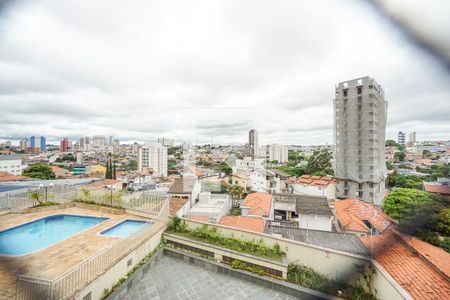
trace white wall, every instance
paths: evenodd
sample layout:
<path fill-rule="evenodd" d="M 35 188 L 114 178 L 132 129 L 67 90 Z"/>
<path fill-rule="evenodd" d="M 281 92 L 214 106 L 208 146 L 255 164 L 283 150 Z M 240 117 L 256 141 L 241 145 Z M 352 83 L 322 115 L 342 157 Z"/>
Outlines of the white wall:
<path fill-rule="evenodd" d="M 22 165 L 22 163 L 21 159 L 15 159 L 13 160 L 0 160 L 0 172 L 5 172 L 9 173 L 13 175 L 21 175 L 23 170 L 26 166 L 24 165 Z"/>
<path fill-rule="evenodd" d="M 327 197 L 328 200 L 335 199 L 335 186 L 334 184 L 330 184 L 326 187 L 319 186 L 307 185 L 296 183 L 297 184 L 292 184 L 294 194 L 305 195 L 318 196 Z"/>
<path fill-rule="evenodd" d="M 317 230 L 328 231 L 332 232 L 332 218 L 331 216 L 309 215 L 300 215 L 298 219 L 299 219 L 299 222 L 300 228 L 307 229 Z"/>

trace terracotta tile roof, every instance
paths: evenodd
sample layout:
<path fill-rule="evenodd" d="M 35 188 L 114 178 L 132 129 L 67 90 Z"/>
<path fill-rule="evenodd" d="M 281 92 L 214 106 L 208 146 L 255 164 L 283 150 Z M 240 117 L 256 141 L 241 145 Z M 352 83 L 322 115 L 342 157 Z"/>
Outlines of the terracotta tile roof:
<path fill-rule="evenodd" d="M 445 185 L 437 183 L 428 183 L 424 182 L 423 184 L 426 192 L 437 193 L 445 195 L 450 195 L 450 185 Z"/>
<path fill-rule="evenodd" d="M 208 223 L 209 219 L 208 216 L 203 215 L 189 214 L 185 217 L 188 219 L 192 219 L 191 220 L 203 222 Z"/>
<path fill-rule="evenodd" d="M 247 195 L 247 196 L 241 204 L 241 206 L 251 207 L 250 208 L 250 212 L 248 212 L 252 215 L 269 217 L 272 199 L 272 197 L 270 194 L 261 192 L 255 192 L 257 193 L 252 193 Z"/>
<path fill-rule="evenodd" d="M 374 226 L 377 231 L 381 233 L 390 226 L 396 224 L 390 217 L 386 215 L 371 204 L 362 201 L 358 199 L 346 199 L 344 200 L 338 200 L 331 203 L 335 208 L 336 217 L 344 230 L 357 231 L 366 233 L 370 233 L 370 229 L 364 222 L 364 220 L 369 221 L 372 226 Z"/>
<path fill-rule="evenodd" d="M 50 166 L 50 167 L 54 173 L 68 173 L 70 172 L 66 169 L 62 168 L 58 166 Z"/>
<path fill-rule="evenodd" d="M 17 175 L 14 175 L 7 172 L 0 172 L 0 181 L 17 181 L 30 179 L 30 177 Z"/>
<path fill-rule="evenodd" d="M 223 216 L 220 220 L 219 224 L 231 227 L 262 233 L 264 232 L 265 224 L 265 220 L 263 219 L 253 217 L 243 216 Z"/>
<path fill-rule="evenodd" d="M 323 186 L 327 186 L 331 184 L 335 184 L 336 182 L 335 178 L 330 176 L 320 176 L 302 175 L 297 179 L 293 182 L 296 183 L 306 185 Z"/>
<path fill-rule="evenodd" d="M 84 187 L 87 188 L 102 188 L 108 185 L 114 185 L 120 183 L 121 183 L 121 181 L 112 179 L 103 179 L 89 184 Z"/>
<path fill-rule="evenodd" d="M 179 198 L 171 197 L 170 202 L 169 214 L 173 216 L 177 214 L 176 213 L 188 202 L 188 199 Z"/>
<path fill-rule="evenodd" d="M 393 230 L 388 230 L 384 233 L 376 236 L 367 236 L 361 237 L 361 241 L 365 244 L 366 247 L 372 251 L 374 258 L 414 299 L 448 299 L 450 294 L 450 283 L 448 277 L 442 273 L 437 271 L 426 259 L 412 251 L 408 244 Z M 440 260 L 450 261 L 450 254 L 445 252 L 438 255 Z M 414 243 L 418 242 L 415 239 Z"/>

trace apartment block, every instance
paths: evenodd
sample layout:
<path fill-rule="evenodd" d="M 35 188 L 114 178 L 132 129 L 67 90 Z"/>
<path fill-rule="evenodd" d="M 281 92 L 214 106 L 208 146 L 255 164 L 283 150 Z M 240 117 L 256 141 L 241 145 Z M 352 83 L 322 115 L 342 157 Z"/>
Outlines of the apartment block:
<path fill-rule="evenodd" d="M 269 160 L 272 161 L 276 161 L 280 163 L 284 163 L 288 161 L 288 150 L 287 146 L 276 144 L 272 144 L 269 148 Z"/>
<path fill-rule="evenodd" d="M 151 168 L 154 175 L 163 176 L 167 176 L 167 148 L 158 143 L 153 144 L 146 144 L 138 148 L 138 171 L 141 172 L 145 171 L 146 168 Z"/>
<path fill-rule="evenodd" d="M 373 79 L 368 76 L 339 83 L 335 88 L 334 112 L 335 116 L 334 136 L 335 140 L 334 161 L 335 159 L 336 194 L 337 198 L 356 198 L 379 205 L 383 202 L 385 190 L 385 179 L 387 174 L 384 149 L 387 112 L 387 103 L 384 98 L 384 92 L 381 86 Z"/>

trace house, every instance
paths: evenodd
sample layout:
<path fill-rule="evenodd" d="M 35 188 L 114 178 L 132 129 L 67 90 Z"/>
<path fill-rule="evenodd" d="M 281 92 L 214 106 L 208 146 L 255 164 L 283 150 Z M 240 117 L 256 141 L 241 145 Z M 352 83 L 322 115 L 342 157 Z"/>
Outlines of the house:
<path fill-rule="evenodd" d="M 329 231 L 333 231 L 333 221 L 334 219 L 333 214 L 328 204 L 326 197 L 310 196 L 286 194 L 273 194 L 273 220 L 286 221 L 294 221 L 298 222 L 300 228 L 320 230 Z"/>
<path fill-rule="evenodd" d="M 199 201 L 192 206 L 188 213 L 187 217 L 192 219 L 196 219 L 196 217 L 201 216 L 203 220 L 207 219 L 207 221 L 214 223 L 218 222 L 222 217 L 227 214 L 231 207 L 231 202 L 230 198 L 228 194 L 213 194 L 210 192 L 201 192 L 199 195 Z"/>
<path fill-rule="evenodd" d="M 370 234 L 374 235 L 382 233 L 388 228 L 395 225 L 395 221 L 380 211 L 373 205 L 358 199 L 346 199 L 344 200 L 338 200 L 331 203 L 332 208 L 334 209 L 339 228 L 341 231 L 361 236 Z"/>
<path fill-rule="evenodd" d="M 241 202 L 240 206 L 241 210 L 243 216 L 249 216 L 265 218 L 269 218 L 271 215 L 272 197 L 269 193 L 259 192 L 254 192 L 256 193 L 251 193 L 247 195 L 245 199 Z"/>
<path fill-rule="evenodd" d="M 195 201 L 201 191 L 201 186 L 196 177 L 190 175 L 176 178 L 174 182 L 167 192 L 172 198 L 177 198 L 188 199 L 191 207 L 195 204 Z"/>
<path fill-rule="evenodd" d="M 444 196 L 450 196 L 450 184 L 448 181 L 438 182 L 440 181 L 436 182 L 423 182 L 424 190 L 427 192 L 438 194 L 440 194 Z"/>
<path fill-rule="evenodd" d="M 50 167 L 55 174 L 56 178 L 67 178 L 70 174 L 70 172 L 66 169 L 62 168 L 58 166 L 50 166 Z"/>
<path fill-rule="evenodd" d="M 240 186 L 246 190 L 247 188 L 247 183 L 249 180 L 248 176 L 243 174 L 232 174 L 228 176 L 228 184 L 232 185 L 236 185 Z"/>
<path fill-rule="evenodd" d="M 169 215 L 172 216 L 177 216 L 178 218 L 182 218 L 188 212 L 190 208 L 189 201 L 188 199 L 173 197 L 171 197 L 170 200 L 169 211 Z"/>
<path fill-rule="evenodd" d="M 293 194 L 303 195 L 318 196 L 326 197 L 328 200 L 335 199 L 336 181 L 334 177 L 328 176 L 303 175 L 295 181 L 291 183 Z"/>
<path fill-rule="evenodd" d="M 259 233 L 263 233 L 265 228 L 265 220 L 261 218 L 250 217 L 246 216 L 224 216 L 220 219 L 219 224 L 222 225 L 245 230 L 259 232 Z"/>

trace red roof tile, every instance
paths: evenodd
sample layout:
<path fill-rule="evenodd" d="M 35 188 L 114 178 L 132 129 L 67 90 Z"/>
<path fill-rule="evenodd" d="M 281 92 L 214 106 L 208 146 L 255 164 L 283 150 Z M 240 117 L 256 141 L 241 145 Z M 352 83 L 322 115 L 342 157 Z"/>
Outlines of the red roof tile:
<path fill-rule="evenodd" d="M 188 199 L 171 197 L 170 202 L 169 214 L 173 216 L 175 216 L 178 211 L 188 202 Z"/>
<path fill-rule="evenodd" d="M 252 193 L 247 195 L 247 196 L 241 204 L 241 206 L 243 206 L 250 207 L 250 211 L 249 214 L 259 216 L 264 216 L 268 217 L 270 213 L 271 204 L 272 200 L 272 196 L 270 194 L 261 192 L 255 192 L 257 193 Z"/>
<path fill-rule="evenodd" d="M 336 181 L 334 177 L 328 176 L 319 176 L 313 175 L 315 176 L 307 175 L 302 175 L 294 182 L 296 183 L 308 185 L 321 186 L 329 186 L 327 185 L 336 183 Z"/>
<path fill-rule="evenodd" d="M 30 179 L 29 177 L 17 175 L 9 174 L 11 173 L 1 171 L 0 174 L 0 181 L 18 181 Z"/>
<path fill-rule="evenodd" d="M 219 224 L 231 227 L 262 233 L 264 232 L 265 224 L 265 220 L 263 219 L 253 217 L 243 216 L 223 216 L 220 220 Z"/>
<path fill-rule="evenodd" d="M 105 187 L 109 185 L 114 185 L 120 183 L 121 183 L 121 181 L 112 179 L 103 179 L 89 184 L 84 187 L 89 188 L 101 188 Z"/>
<path fill-rule="evenodd" d="M 448 276 L 434 268 L 427 259 L 413 251 L 407 242 L 394 230 L 387 230 L 383 234 L 375 236 L 365 236 L 360 238 L 367 248 L 371 250 L 376 261 L 415 299 L 447 299 L 450 294 L 450 284 Z M 433 252 L 436 261 L 450 261 L 450 255 L 444 251 Z M 429 244 L 415 240 L 413 243 L 430 251 Z M 427 246 L 422 245 L 422 243 L 427 244 Z"/>
<path fill-rule="evenodd" d="M 344 230 L 357 231 L 366 233 L 370 233 L 370 229 L 368 227 L 363 221 L 365 220 L 370 222 L 378 232 L 382 232 L 395 223 L 390 217 L 386 215 L 371 204 L 362 201 L 357 199 L 347 199 L 343 200 L 338 200 L 331 203 L 335 208 L 336 216 Z"/>
<path fill-rule="evenodd" d="M 448 185 L 439 184 L 433 183 L 425 183 L 424 181 L 424 187 L 425 191 L 433 193 L 437 193 L 445 195 L 450 195 L 450 186 Z"/>

